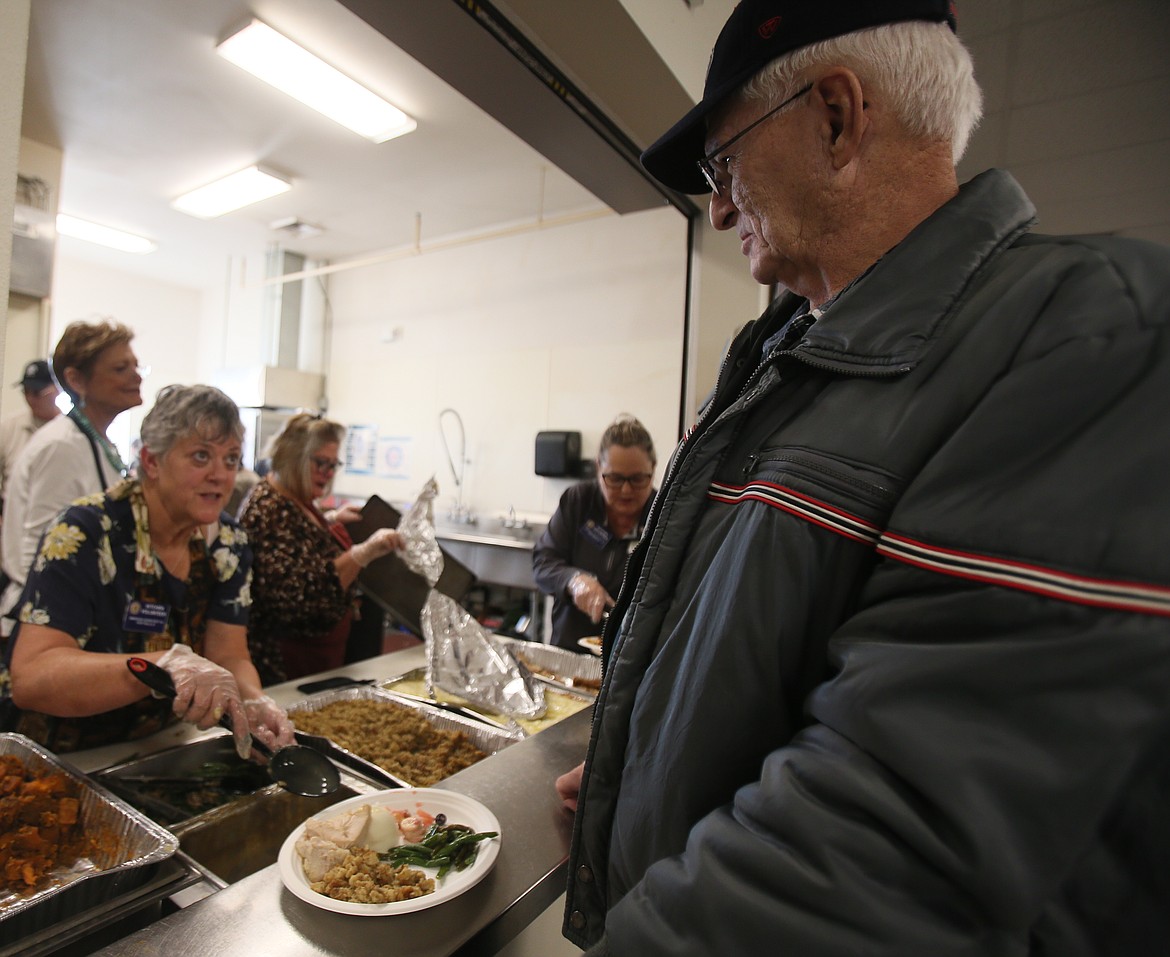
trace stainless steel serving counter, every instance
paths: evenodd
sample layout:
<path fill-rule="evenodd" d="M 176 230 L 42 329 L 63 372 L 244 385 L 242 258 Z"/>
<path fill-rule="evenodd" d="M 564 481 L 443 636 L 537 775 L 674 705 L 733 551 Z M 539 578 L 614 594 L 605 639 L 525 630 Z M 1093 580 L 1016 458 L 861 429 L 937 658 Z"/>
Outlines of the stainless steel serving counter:
<path fill-rule="evenodd" d="M 383 918 L 344 916 L 305 903 L 285 889 L 274 864 L 94 953 L 98 954 L 179 957 L 306 957 L 310 955 L 402 957 L 477 957 L 496 953 L 563 893 L 572 820 L 555 795 L 554 778 L 583 759 L 589 734 L 588 708 L 442 782 L 439 787 L 467 794 L 490 808 L 502 826 L 500 852 L 494 869 L 482 882 L 458 897 L 429 909 Z M 83 770 L 98 770 L 134 755 L 159 750 L 200 734 L 180 727 L 145 741 L 70 755 L 71 762 Z M 324 674 L 381 679 L 425 664 L 421 647 L 373 658 Z M 304 696 L 294 687 L 306 678 L 267 689 L 276 701 L 286 707 Z"/>

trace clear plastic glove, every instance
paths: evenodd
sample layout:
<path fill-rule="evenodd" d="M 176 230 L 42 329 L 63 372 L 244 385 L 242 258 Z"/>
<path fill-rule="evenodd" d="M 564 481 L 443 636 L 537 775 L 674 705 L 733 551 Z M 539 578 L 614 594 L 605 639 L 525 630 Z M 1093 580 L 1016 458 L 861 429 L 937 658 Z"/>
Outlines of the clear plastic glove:
<path fill-rule="evenodd" d="M 345 524 L 350 524 L 359 521 L 363 516 L 360 508 L 351 503 L 347 503 L 336 509 L 327 510 L 324 514 L 327 523 L 332 524 L 338 523 Z"/>
<path fill-rule="evenodd" d="M 354 545 L 350 550 L 351 555 L 360 567 L 365 568 L 373 561 L 393 551 L 398 551 L 402 549 L 404 543 L 401 535 L 393 529 L 383 528 L 376 531 L 365 541 Z"/>
<path fill-rule="evenodd" d="M 575 606 L 595 624 L 599 623 L 606 609 L 614 606 L 615 601 L 595 577 L 583 572 L 578 572 L 569 582 L 568 590 L 573 599 Z"/>
<path fill-rule="evenodd" d="M 243 707 L 251 734 L 272 749 L 276 749 L 295 743 L 294 726 L 287 716 L 286 712 L 268 696 L 262 694 L 258 697 L 243 700 Z"/>
<path fill-rule="evenodd" d="M 176 688 L 173 710 L 176 716 L 205 730 L 218 724 L 226 714 L 230 719 L 237 752 L 243 758 L 247 758 L 251 750 L 251 739 L 248 718 L 244 710 L 235 678 L 229 671 L 209 660 L 198 655 L 188 646 L 177 643 L 158 659 L 157 665 L 169 673 Z"/>

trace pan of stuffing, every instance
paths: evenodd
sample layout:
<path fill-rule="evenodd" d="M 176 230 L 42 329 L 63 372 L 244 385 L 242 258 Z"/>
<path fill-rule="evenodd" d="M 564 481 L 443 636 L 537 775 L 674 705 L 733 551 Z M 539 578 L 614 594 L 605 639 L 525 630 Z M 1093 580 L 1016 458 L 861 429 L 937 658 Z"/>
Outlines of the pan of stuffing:
<path fill-rule="evenodd" d="M 461 793 L 437 789 L 404 789 L 359 796 L 337 804 L 294 829 L 281 847 L 278 863 L 283 884 L 298 898 L 322 909 L 355 916 L 387 916 L 413 912 L 442 904 L 472 889 L 492 870 L 498 856 L 501 836 L 499 822 L 485 805 Z"/>
<path fill-rule="evenodd" d="M 425 703 L 408 701 L 374 688 L 362 686 L 335 690 L 310 696 L 289 706 L 286 711 L 299 732 L 327 738 L 335 747 L 376 765 L 409 787 L 429 787 L 521 739 L 523 733 L 506 731 Z"/>
<path fill-rule="evenodd" d="M 77 913 L 98 906 L 150 881 L 160 865 L 174 855 L 179 842 L 172 834 L 28 738 L 20 734 L 0 733 L 0 938 L 11 941 L 70 919 Z"/>

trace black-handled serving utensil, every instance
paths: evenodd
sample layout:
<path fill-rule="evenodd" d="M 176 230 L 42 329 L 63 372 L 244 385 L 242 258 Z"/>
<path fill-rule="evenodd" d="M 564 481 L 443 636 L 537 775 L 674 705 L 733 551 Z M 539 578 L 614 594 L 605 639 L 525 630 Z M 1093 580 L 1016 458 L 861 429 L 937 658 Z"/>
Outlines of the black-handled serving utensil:
<path fill-rule="evenodd" d="M 340 777 L 337 769 L 321 752 L 299 745 L 292 745 L 279 748 L 274 751 L 253 735 L 252 745 L 260 754 L 268 759 L 268 771 L 272 780 L 286 790 L 302 796 L 317 797 L 336 792 L 340 786 Z M 172 678 L 168 672 L 144 658 L 131 657 L 127 659 L 127 667 L 134 676 L 152 690 L 167 698 L 175 698 L 176 691 Z M 232 731 L 231 718 L 225 713 L 218 724 Z"/>
<path fill-rule="evenodd" d="M 341 765 L 369 780 L 389 789 L 407 788 L 411 786 L 384 768 L 337 744 L 327 737 L 307 733 L 296 729 L 293 734 L 298 743 L 323 754 L 334 764 Z"/>

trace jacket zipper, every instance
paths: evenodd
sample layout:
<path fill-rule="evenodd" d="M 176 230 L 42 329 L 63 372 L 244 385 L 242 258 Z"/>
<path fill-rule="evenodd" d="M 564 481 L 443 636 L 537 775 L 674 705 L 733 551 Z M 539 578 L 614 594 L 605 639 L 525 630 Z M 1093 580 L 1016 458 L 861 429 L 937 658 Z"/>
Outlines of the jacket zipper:
<path fill-rule="evenodd" d="M 709 416 L 732 358 L 729 352 L 722 361 L 711 400 L 701 413 L 691 431 L 677 447 L 664 474 L 663 483 L 651 507 L 642 536 L 630 554 L 627 570 L 636 558 L 640 559 L 647 539 L 645 531 L 655 526 L 665 495 L 683 459 L 704 431 L 700 428 Z M 739 402 L 758 384 L 764 373 L 779 359 L 789 357 L 811 368 L 832 372 L 841 372 L 840 368 L 830 363 L 810 357 L 793 349 L 779 349 L 770 353 L 758 365 L 733 401 L 725 407 L 729 408 Z M 630 602 L 624 600 L 626 591 L 635 587 L 633 576 L 625 575 L 614 609 L 622 609 L 622 615 L 610 615 L 603 629 L 603 646 L 611 646 L 619 624 Z M 902 366 L 896 369 L 869 370 L 865 369 L 850 369 L 850 374 L 859 377 L 877 378 L 908 373 L 913 366 Z"/>

